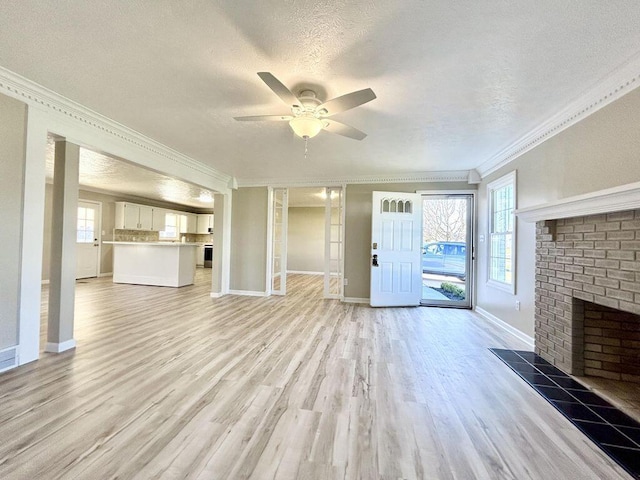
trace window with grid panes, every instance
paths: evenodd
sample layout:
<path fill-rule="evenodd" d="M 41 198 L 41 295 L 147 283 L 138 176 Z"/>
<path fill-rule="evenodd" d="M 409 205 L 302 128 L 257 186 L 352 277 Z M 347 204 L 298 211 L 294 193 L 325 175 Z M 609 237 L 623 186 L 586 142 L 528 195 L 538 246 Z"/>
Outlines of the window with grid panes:
<path fill-rule="evenodd" d="M 516 176 L 515 171 L 489 184 L 488 189 L 489 217 L 489 228 L 488 283 L 493 286 L 502 289 L 511 293 L 515 293 L 515 217 L 514 213 L 516 206 Z"/>

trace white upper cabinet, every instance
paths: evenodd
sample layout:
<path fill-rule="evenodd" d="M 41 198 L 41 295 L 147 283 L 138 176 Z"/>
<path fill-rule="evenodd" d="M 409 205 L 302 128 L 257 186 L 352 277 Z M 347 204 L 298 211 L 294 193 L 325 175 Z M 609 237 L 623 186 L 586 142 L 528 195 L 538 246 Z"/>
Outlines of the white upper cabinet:
<path fill-rule="evenodd" d="M 152 207 L 124 202 L 116 202 L 115 207 L 116 218 L 115 219 L 115 228 L 119 229 L 140 230 L 153 230 L 153 209 Z"/>
<path fill-rule="evenodd" d="M 169 213 L 167 210 L 161 208 L 153 207 L 152 210 L 152 222 L 150 230 L 157 231 L 161 231 L 165 230 L 166 220 L 166 214 Z"/>
<path fill-rule="evenodd" d="M 201 233 L 208 233 L 208 228 L 213 226 L 213 215 L 199 215 L 192 213 L 181 212 L 169 210 L 162 208 L 136 204 L 127 202 L 115 202 L 115 229 L 157 231 L 165 231 L 170 223 L 169 227 L 175 226 L 178 233 L 199 233 L 199 225 L 205 230 Z M 175 215 L 176 219 L 176 223 L 167 221 L 167 215 Z M 208 217 L 200 221 L 199 216 Z"/>
<path fill-rule="evenodd" d="M 186 213 L 184 214 L 180 214 L 180 233 L 197 233 L 197 214 Z"/>
<path fill-rule="evenodd" d="M 204 234 L 211 233 L 213 228 L 214 220 L 214 214 L 197 214 L 197 231 L 196 233 L 200 234 Z"/>

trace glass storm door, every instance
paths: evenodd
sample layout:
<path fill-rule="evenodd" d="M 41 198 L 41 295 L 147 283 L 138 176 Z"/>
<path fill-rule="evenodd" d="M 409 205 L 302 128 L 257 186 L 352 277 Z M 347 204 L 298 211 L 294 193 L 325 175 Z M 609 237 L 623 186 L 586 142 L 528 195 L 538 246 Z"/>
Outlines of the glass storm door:
<path fill-rule="evenodd" d="M 422 304 L 433 306 L 450 306 L 471 308 L 470 289 L 472 250 L 472 228 L 473 194 L 423 194 L 422 199 L 423 231 L 422 236 Z"/>

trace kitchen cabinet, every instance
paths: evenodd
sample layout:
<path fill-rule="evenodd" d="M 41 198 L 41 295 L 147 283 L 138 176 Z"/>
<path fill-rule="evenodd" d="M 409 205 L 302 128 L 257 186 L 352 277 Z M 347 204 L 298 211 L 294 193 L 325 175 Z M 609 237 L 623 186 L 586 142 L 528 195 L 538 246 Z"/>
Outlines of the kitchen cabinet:
<path fill-rule="evenodd" d="M 197 214 L 185 213 L 187 214 L 180 214 L 180 233 L 197 233 Z"/>
<path fill-rule="evenodd" d="M 115 202 L 115 228 L 119 229 L 138 230 L 153 230 L 153 207 L 124 202 Z"/>
<path fill-rule="evenodd" d="M 214 214 L 197 214 L 197 232 L 195 233 L 202 234 L 212 233 L 211 232 L 213 228 L 214 218 Z"/>
<path fill-rule="evenodd" d="M 152 207 L 152 230 L 157 231 L 161 231 L 165 230 L 166 222 L 166 215 L 168 212 L 167 210 L 160 208 Z"/>
<path fill-rule="evenodd" d="M 199 245 L 196 250 L 196 265 L 199 266 L 204 266 L 204 252 L 205 248 L 204 245 Z"/>

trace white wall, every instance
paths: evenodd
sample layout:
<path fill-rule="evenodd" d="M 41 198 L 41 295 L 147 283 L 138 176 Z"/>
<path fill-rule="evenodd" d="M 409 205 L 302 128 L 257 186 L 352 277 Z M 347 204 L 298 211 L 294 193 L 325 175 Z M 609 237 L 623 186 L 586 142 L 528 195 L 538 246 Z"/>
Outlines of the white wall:
<path fill-rule="evenodd" d="M 25 104 L 0 94 L 0 216 L 2 223 L 0 230 L 0 298 L 0 349 L 18 344 L 18 327 L 20 296 L 20 281 L 23 210 L 22 200 L 23 196 L 26 130 L 25 130 L 27 111 Z M 34 229 L 40 226 L 34 225 Z"/>
<path fill-rule="evenodd" d="M 488 210 L 486 184 L 513 170 L 517 170 L 517 208 L 526 208 L 576 195 L 640 181 L 640 89 L 636 89 L 538 146 L 484 179 L 479 189 L 478 233 L 487 237 Z M 477 306 L 533 337 L 534 327 L 535 254 L 535 224 L 517 220 L 516 294 L 512 295 L 487 286 L 487 244 L 478 244 Z M 521 311 L 515 311 L 515 300 L 521 301 Z"/>
<path fill-rule="evenodd" d="M 287 270 L 299 272 L 324 272 L 325 237 L 325 207 L 289 207 L 288 212 L 287 262 Z"/>

